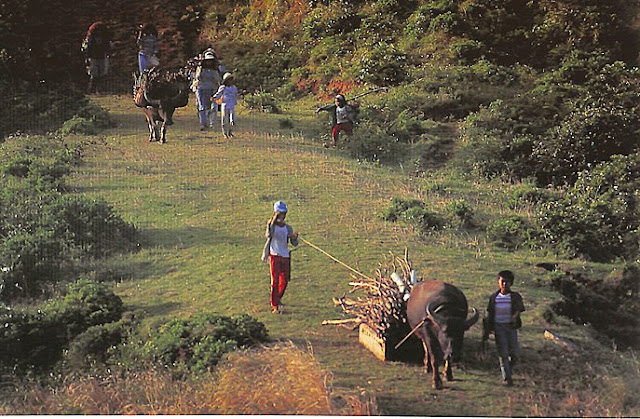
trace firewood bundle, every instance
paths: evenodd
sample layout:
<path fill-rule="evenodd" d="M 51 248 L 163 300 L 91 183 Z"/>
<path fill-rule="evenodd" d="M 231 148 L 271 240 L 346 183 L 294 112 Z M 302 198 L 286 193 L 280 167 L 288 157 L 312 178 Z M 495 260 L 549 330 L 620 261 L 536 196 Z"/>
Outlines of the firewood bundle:
<path fill-rule="evenodd" d="M 341 307 L 344 312 L 356 317 L 344 320 L 326 321 L 322 324 L 341 324 L 352 323 L 356 327 L 361 323 L 367 324 L 381 339 L 386 340 L 392 330 L 402 328 L 402 325 L 407 323 L 406 310 L 406 303 L 412 286 L 416 279 L 416 275 L 412 268 L 406 250 L 403 258 L 392 254 L 376 269 L 374 277 L 352 274 L 352 282 L 348 283 L 353 287 L 349 294 L 364 291 L 365 297 L 352 298 L 346 295 L 332 299 L 335 305 Z"/>

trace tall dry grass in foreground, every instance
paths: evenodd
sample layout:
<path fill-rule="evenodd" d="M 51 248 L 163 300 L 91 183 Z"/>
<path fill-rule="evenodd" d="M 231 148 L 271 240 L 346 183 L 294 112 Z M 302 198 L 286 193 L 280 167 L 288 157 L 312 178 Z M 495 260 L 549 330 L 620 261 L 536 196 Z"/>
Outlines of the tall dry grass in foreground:
<path fill-rule="evenodd" d="M 310 350 L 301 350 L 291 343 L 280 343 L 268 347 L 232 353 L 219 367 L 216 374 L 208 374 L 182 380 L 173 378 L 169 372 L 151 371 L 129 374 L 122 378 L 112 376 L 101 379 L 93 377 L 67 381 L 57 388 L 26 388 L 11 399 L 6 397 L 0 406 L 0 415 L 17 414 L 165 415 L 194 414 L 234 414 L 365 415 L 378 414 L 377 406 L 373 398 L 363 393 L 344 393 L 330 388 L 330 375 L 323 371 Z"/>

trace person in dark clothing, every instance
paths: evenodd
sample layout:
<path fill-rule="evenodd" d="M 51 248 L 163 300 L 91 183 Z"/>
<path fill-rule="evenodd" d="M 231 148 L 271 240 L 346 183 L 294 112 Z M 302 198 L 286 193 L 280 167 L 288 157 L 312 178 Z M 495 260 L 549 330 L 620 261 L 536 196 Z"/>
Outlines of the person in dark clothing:
<path fill-rule="evenodd" d="M 109 67 L 109 56 L 112 50 L 113 45 L 110 39 L 110 33 L 104 22 L 96 21 L 89 27 L 82 45 L 82 49 L 85 54 L 85 59 L 87 66 L 87 70 L 89 77 L 88 93 L 95 93 L 104 86 L 101 85 L 108 73 Z"/>

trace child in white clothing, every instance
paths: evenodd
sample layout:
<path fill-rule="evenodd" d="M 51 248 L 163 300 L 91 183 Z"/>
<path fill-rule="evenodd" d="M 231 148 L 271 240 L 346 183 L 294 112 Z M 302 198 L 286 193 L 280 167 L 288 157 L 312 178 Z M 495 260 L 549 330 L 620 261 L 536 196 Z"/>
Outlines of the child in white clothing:
<path fill-rule="evenodd" d="M 232 74 L 227 72 L 223 77 L 223 81 L 217 92 L 213 95 L 213 99 L 217 100 L 221 99 L 221 122 L 224 138 L 233 137 L 231 126 L 235 126 L 235 108 L 238 98 L 238 90 L 234 83 L 234 78 Z"/>

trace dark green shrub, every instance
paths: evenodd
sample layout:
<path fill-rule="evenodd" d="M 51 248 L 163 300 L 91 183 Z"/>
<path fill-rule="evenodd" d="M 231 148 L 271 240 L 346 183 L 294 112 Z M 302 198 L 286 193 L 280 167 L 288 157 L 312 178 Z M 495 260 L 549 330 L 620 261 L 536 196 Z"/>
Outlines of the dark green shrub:
<path fill-rule="evenodd" d="M 541 206 L 538 218 L 538 223 L 546 241 L 561 251 L 574 255 L 581 255 L 591 260 L 605 262 L 619 257 L 632 258 L 638 256 L 640 218 L 637 194 L 639 183 L 640 158 L 638 154 L 628 156 L 614 156 L 611 162 L 601 163 L 591 170 L 579 173 L 578 178 L 574 186 L 568 189 L 564 197 L 556 201 L 547 202 Z"/>
<path fill-rule="evenodd" d="M 424 202 L 414 199 L 406 199 L 395 197 L 390 204 L 390 206 L 384 210 L 381 216 L 384 220 L 392 222 L 403 222 L 415 228 L 418 233 L 422 235 L 426 235 L 436 230 L 443 228 L 446 224 L 445 220 L 442 217 L 426 208 Z"/>
<path fill-rule="evenodd" d="M 638 298 L 640 291 L 640 270 L 637 265 L 628 265 L 621 269 L 613 272 L 603 279 L 591 279 L 579 274 L 566 273 L 562 275 L 555 275 L 551 282 L 551 287 L 562 294 L 562 300 L 553 306 L 554 311 L 560 315 L 568 317 L 580 325 L 589 324 L 595 329 L 614 341 L 617 346 L 625 348 L 631 347 L 636 349 L 640 347 L 640 340 L 637 333 L 640 322 L 640 305 Z"/>
<path fill-rule="evenodd" d="M 64 361 L 66 366 L 73 369 L 86 369 L 96 365 L 105 365 L 108 361 L 112 360 L 119 355 L 118 347 L 125 342 L 131 334 L 130 330 L 131 324 L 130 319 L 124 320 L 92 326 L 87 329 L 74 338 L 70 343 L 69 348 L 64 357 Z"/>
<path fill-rule="evenodd" d="M 389 206 L 383 212 L 381 216 L 385 221 L 396 222 L 400 220 L 404 212 L 411 208 L 417 207 L 424 208 L 424 202 L 416 199 L 405 199 L 397 197 L 394 197 L 391 202 Z"/>
<path fill-rule="evenodd" d="M 606 98 L 588 98 L 578 104 L 575 108 L 558 126 L 551 130 L 549 139 L 539 139 L 533 152 L 540 163 L 537 176 L 540 184 L 572 184 L 576 179 L 578 172 L 588 169 L 594 164 L 610 159 L 612 155 L 632 153 L 638 149 L 637 133 L 640 129 L 640 119 L 634 109 L 614 101 L 608 102 Z"/>
<path fill-rule="evenodd" d="M 153 364 L 168 367 L 176 367 L 181 370 L 196 372 L 206 371 L 214 367 L 220 360 L 225 353 L 241 348 L 245 348 L 268 340 L 268 333 L 265 325 L 248 315 L 234 316 L 230 317 L 208 313 L 202 313 L 185 320 L 177 319 L 170 321 L 159 328 L 141 348 L 139 356 L 144 360 Z"/>
<path fill-rule="evenodd" d="M 398 49 L 394 44 L 383 41 L 381 41 L 367 49 L 357 57 L 354 67 L 356 74 L 356 78 L 362 82 L 369 83 L 380 86 L 386 86 L 397 85 L 406 79 L 406 74 L 405 67 L 407 62 L 407 58 L 406 54 Z"/>
<path fill-rule="evenodd" d="M 637 70 L 628 68 L 622 63 L 609 64 L 596 54 L 576 53 L 568 58 L 560 69 L 550 72 L 538 80 L 533 88 L 521 95 L 495 102 L 466 118 L 464 126 L 465 142 L 458 157 L 466 171 L 472 169 L 485 177 L 506 176 L 517 180 L 525 178 L 534 179 L 539 186 L 569 184 L 574 182 L 579 171 L 587 169 L 600 162 L 609 160 L 614 154 L 630 154 L 638 149 L 636 132 L 640 132 L 640 117 L 637 113 L 633 97 L 637 97 L 637 88 L 631 86 L 626 80 L 636 78 Z"/>
<path fill-rule="evenodd" d="M 61 134 L 65 135 L 74 134 L 95 135 L 97 132 L 96 124 L 93 120 L 88 118 L 82 117 L 76 115 L 72 118 L 64 122 L 60 130 Z"/>
<path fill-rule="evenodd" d="M 64 241 L 52 230 L 41 229 L 34 232 L 14 231 L 0 243 L 0 282 L 0 301 L 8 302 L 18 297 L 34 296 L 43 293 L 46 289 L 59 280 L 65 261 L 64 255 L 66 248 Z"/>
<path fill-rule="evenodd" d="M 281 111 L 279 107 L 276 99 L 273 94 L 268 92 L 260 91 L 250 94 L 252 95 L 245 96 L 244 100 L 248 108 L 253 110 L 257 110 L 268 113 L 280 113 Z"/>
<path fill-rule="evenodd" d="M 416 39 L 424 36 L 424 32 L 441 29 L 445 31 L 451 30 L 455 26 L 453 20 L 453 13 L 456 9 L 455 3 L 450 0 L 437 0 L 435 1 L 428 1 L 420 4 L 407 19 L 404 29 L 404 34 L 409 37 Z M 446 18 L 437 19 L 440 15 L 446 15 Z M 443 21 L 447 19 L 451 22 L 447 25 Z M 435 19 L 437 23 L 432 23 Z"/>
<path fill-rule="evenodd" d="M 458 200 L 448 204 L 445 208 L 445 213 L 447 217 L 451 222 L 455 226 L 466 227 L 470 227 L 474 225 L 474 211 L 472 207 L 464 200 Z"/>
<path fill-rule="evenodd" d="M 485 49 L 484 45 L 479 41 L 465 39 L 451 43 L 449 48 L 455 60 L 461 64 L 465 64 L 469 65 L 481 58 Z"/>
<path fill-rule="evenodd" d="M 246 41 L 233 46 L 237 54 L 231 61 L 225 63 L 228 69 L 233 69 L 234 76 L 239 90 L 250 92 L 274 92 L 283 85 L 288 76 L 288 70 L 297 67 L 298 58 L 294 51 L 282 42 L 268 43 L 270 42 Z"/>
<path fill-rule="evenodd" d="M 137 236 L 137 229 L 131 224 L 126 222 L 114 212 L 112 206 L 101 200 L 92 200 L 79 196 L 63 196 L 45 209 L 45 213 L 50 214 L 52 219 L 58 220 L 56 230 L 61 237 L 65 237 L 67 241 L 82 250 L 85 254 L 95 257 L 102 256 L 120 251 L 131 250 Z"/>
<path fill-rule="evenodd" d="M 411 207 L 402 214 L 401 221 L 413 226 L 421 235 L 425 235 L 436 230 L 443 228 L 446 224 L 442 217 L 435 213 L 428 210 L 428 209 L 420 207 Z"/>
<path fill-rule="evenodd" d="M 122 314 L 122 301 L 104 285 L 84 280 L 81 280 L 68 286 L 68 293 L 60 299 L 51 301 L 38 308 L 19 311 L 3 308 L 0 312 L 0 323 L 4 325 L 0 330 L 0 351 L 4 354 L 0 359 L 0 366 L 7 369 L 20 370 L 32 369 L 45 370 L 61 359 L 63 352 L 74 338 L 91 327 L 119 320 Z"/>
<path fill-rule="evenodd" d="M 399 139 L 386 131 L 375 123 L 370 121 L 364 121 L 355 127 L 351 136 L 347 136 L 341 133 L 341 137 L 345 142 L 345 146 L 349 153 L 352 157 L 361 160 L 386 164 L 402 161 L 408 150 L 404 145 L 400 143 Z"/>
<path fill-rule="evenodd" d="M 28 156 L 16 156 L 11 160 L 4 165 L 2 169 L 2 173 L 7 175 L 14 176 L 22 178 L 26 178 L 28 176 L 30 168 L 33 162 L 33 158 Z"/>
<path fill-rule="evenodd" d="M 498 219 L 491 223 L 487 228 L 488 237 L 498 245 L 511 250 L 515 250 L 519 248 L 524 244 L 527 244 L 532 237 L 532 228 L 528 222 L 523 218 L 518 216 L 511 216 Z"/>
<path fill-rule="evenodd" d="M 515 209 L 524 205 L 535 205 L 550 202 L 558 199 L 561 197 L 559 193 L 557 193 L 550 189 L 544 189 L 529 185 L 523 185 L 522 187 L 516 188 L 512 191 L 509 197 L 507 198 L 506 203 L 511 209 Z"/>
<path fill-rule="evenodd" d="M 50 301 L 42 306 L 41 311 L 54 323 L 63 324 L 69 337 L 75 337 L 89 328 L 89 327 L 117 321 L 121 319 L 124 307 L 121 298 L 114 294 L 109 286 L 89 280 L 82 279 L 68 285 L 67 294 L 61 298 Z"/>

